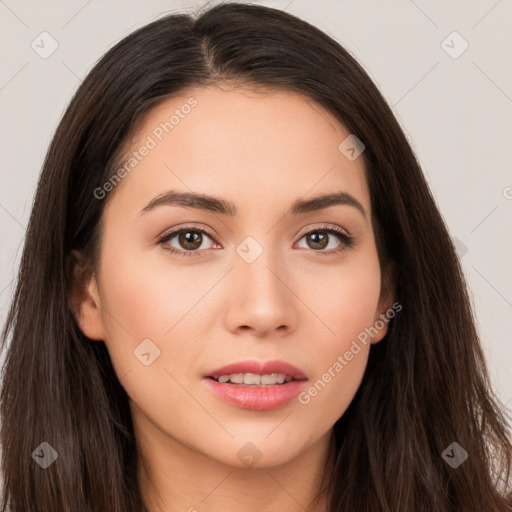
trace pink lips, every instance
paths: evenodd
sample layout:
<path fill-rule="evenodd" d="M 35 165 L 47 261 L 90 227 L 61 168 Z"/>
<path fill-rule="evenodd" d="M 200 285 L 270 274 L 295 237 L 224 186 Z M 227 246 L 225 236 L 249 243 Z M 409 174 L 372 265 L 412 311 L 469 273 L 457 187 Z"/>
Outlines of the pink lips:
<path fill-rule="evenodd" d="M 245 361 L 236 362 L 212 371 L 205 377 L 212 377 L 217 378 L 222 375 L 226 375 L 240 373 L 252 373 L 261 375 L 265 374 L 280 373 L 291 376 L 297 380 L 307 379 L 306 374 L 294 366 L 286 362 L 279 360 L 272 360 L 263 363 L 255 360 L 247 360 Z"/>
<path fill-rule="evenodd" d="M 203 381 L 213 393 L 226 402 L 241 408 L 263 411 L 277 409 L 287 404 L 297 396 L 304 388 L 308 380 L 306 374 L 294 366 L 283 361 L 275 360 L 263 363 L 253 360 L 234 363 L 217 369 L 209 373 Z M 281 384 L 265 386 L 250 386 L 228 383 L 219 383 L 213 378 L 236 373 L 252 373 L 261 375 L 275 373 L 282 373 L 295 379 Z"/>

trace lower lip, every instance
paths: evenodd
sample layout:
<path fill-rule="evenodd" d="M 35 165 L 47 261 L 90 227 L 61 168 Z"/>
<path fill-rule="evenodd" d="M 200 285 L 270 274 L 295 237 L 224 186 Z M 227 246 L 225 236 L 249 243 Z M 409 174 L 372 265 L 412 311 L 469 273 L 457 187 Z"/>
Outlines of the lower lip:
<path fill-rule="evenodd" d="M 285 405 L 295 398 L 305 386 L 307 379 L 301 380 L 294 380 L 280 385 L 264 386 L 248 386 L 225 383 L 220 383 L 215 380 L 210 378 L 203 379 L 207 386 L 219 397 L 223 400 L 231 404 L 241 408 L 263 411 L 272 410 L 279 408 Z"/>

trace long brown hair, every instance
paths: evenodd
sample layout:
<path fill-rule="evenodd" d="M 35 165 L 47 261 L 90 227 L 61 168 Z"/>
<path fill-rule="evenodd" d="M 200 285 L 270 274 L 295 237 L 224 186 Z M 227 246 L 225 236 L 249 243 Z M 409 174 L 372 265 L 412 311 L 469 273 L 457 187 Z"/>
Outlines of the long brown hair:
<path fill-rule="evenodd" d="M 448 232 L 414 154 L 388 104 L 364 70 L 342 46 L 315 27 L 281 10 L 249 4 L 219 4 L 195 17 L 185 14 L 169 14 L 135 31 L 110 49 L 93 68 L 77 91 L 58 126 L 44 162 L 30 218 L 15 293 L 1 339 L 5 358 L 0 410 L 3 487 L 1 511 L 134 512 L 145 510 L 137 483 L 137 453 L 127 395 L 116 377 L 104 343 L 88 340 L 79 329 L 69 300 L 70 274 L 68 263 L 72 249 L 84 252 L 94 268 L 101 238 L 101 220 L 104 203 L 93 194 L 118 170 L 120 150 L 148 112 L 169 97 L 193 87 L 225 82 L 242 86 L 260 86 L 298 92 L 327 109 L 365 144 L 364 160 L 381 268 L 392 262 L 395 266 L 395 298 L 404 308 L 391 322 L 385 339 L 371 347 L 367 369 L 359 389 L 350 406 L 334 425 L 331 449 L 324 477 L 330 512 L 511 511 L 510 486 L 512 450 L 507 412 L 492 390 L 461 267 Z M 455 442 L 469 455 L 457 468 L 449 464 L 442 453 Z M 51 458 L 51 447 L 59 458 L 45 469 L 35 462 L 39 452 Z"/>

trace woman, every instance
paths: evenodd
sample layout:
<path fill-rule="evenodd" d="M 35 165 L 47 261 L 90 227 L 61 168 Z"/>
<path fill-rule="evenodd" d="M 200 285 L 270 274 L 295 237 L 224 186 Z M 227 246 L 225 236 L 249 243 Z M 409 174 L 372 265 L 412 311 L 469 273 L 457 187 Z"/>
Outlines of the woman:
<path fill-rule="evenodd" d="M 373 511 L 511 511 L 510 488 L 511 447 L 505 410 L 493 393 L 471 311 L 465 282 L 451 239 L 415 157 L 397 121 L 370 78 L 344 48 L 316 28 L 278 9 L 232 3 L 213 7 L 197 18 L 171 14 L 135 31 L 106 53 L 82 83 L 59 125 L 45 161 L 30 220 L 15 296 L 2 339 L 6 353 L 1 408 L 2 471 L 4 479 L 3 511 L 97 511 L 244 510 Z"/>

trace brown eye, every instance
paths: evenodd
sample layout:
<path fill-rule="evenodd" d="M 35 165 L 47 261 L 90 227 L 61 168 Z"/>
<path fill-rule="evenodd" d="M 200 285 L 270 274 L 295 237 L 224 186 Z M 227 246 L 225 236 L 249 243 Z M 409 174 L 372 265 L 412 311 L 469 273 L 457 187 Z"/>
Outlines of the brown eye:
<path fill-rule="evenodd" d="M 311 240 L 311 243 L 308 242 L 308 246 L 312 249 L 316 250 L 320 250 L 324 249 L 328 244 L 329 238 L 329 234 L 324 231 L 315 231 L 309 233 L 305 235 L 307 240 Z"/>
<path fill-rule="evenodd" d="M 203 239 L 201 232 L 189 230 L 182 232 L 178 235 L 178 239 L 179 243 L 184 249 L 193 250 L 197 250 L 201 246 Z"/>
<path fill-rule="evenodd" d="M 307 249 L 310 249 L 319 255 L 324 255 L 335 254 L 353 247 L 354 243 L 354 238 L 344 232 L 341 228 L 335 227 L 322 227 L 310 231 L 304 234 L 301 239 L 306 239 Z M 334 242 L 334 246 L 331 242 L 337 239 L 338 243 Z"/>
<path fill-rule="evenodd" d="M 183 229 L 176 230 L 164 236 L 158 243 L 163 245 L 165 249 L 172 253 L 180 253 L 183 255 L 192 255 L 201 253 L 205 247 L 199 250 L 203 244 L 207 239 L 213 240 L 212 236 L 207 233 L 203 230 L 198 228 L 181 228 Z M 171 243 L 173 239 L 177 239 L 177 242 Z"/>

